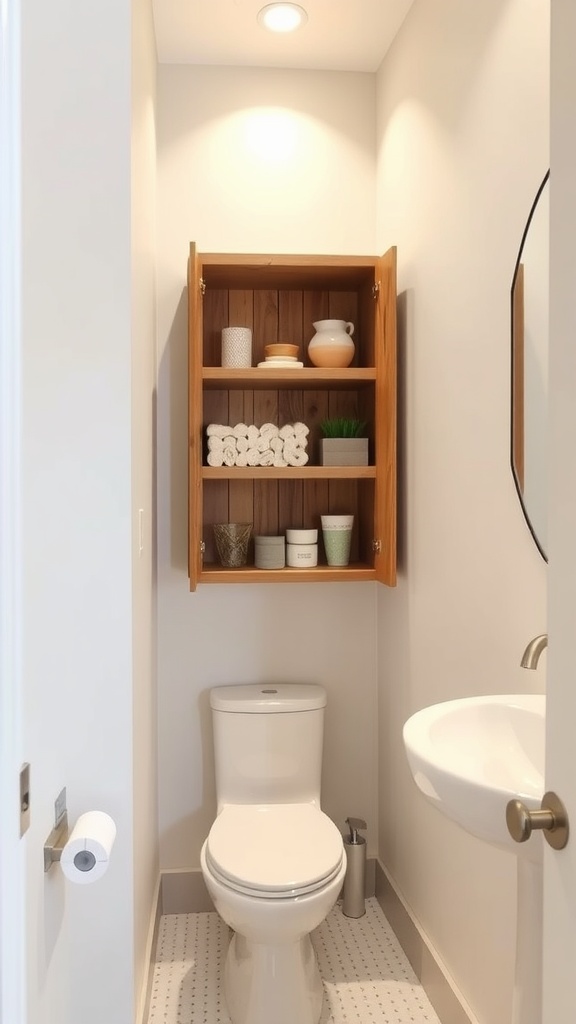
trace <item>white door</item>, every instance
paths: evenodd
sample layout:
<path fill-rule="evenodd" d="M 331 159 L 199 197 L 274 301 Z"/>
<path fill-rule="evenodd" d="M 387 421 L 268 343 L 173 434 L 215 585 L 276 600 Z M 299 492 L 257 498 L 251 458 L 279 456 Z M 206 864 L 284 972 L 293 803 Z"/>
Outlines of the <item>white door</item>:
<path fill-rule="evenodd" d="M 555 852 L 546 845 L 544 873 L 544 923 L 543 1024 L 572 1024 L 576 1019 L 576 669 L 576 427 L 576 133 L 574 129 L 576 113 L 576 64 L 574 60 L 574 43 L 576 39 L 576 5 L 573 0 L 552 0 L 551 83 L 551 278 L 550 426 L 549 599 L 548 624 L 550 643 L 548 656 L 547 743 L 546 785 L 556 792 L 567 807 L 572 833 L 565 851 Z"/>
<path fill-rule="evenodd" d="M 130 408 L 131 268 L 129 259 L 130 159 L 129 144 L 110 162 L 110 139 L 129 139 L 130 104 L 117 98 L 126 80 L 130 21 L 120 13 L 112 24 L 101 5 L 50 4 L 37 0 L 0 0 L 0 1024 L 127 1024 L 135 1019 L 134 944 L 132 705 L 132 569 Z M 65 785 L 71 824 L 84 810 L 99 809 L 112 814 L 119 828 L 109 871 L 95 886 L 72 885 L 55 866 L 44 873 L 43 845 L 54 824 L 54 802 Z M 19 835 L 18 775 L 23 757 L 31 762 L 31 825 L 23 839 Z M 110 44 L 105 77 L 83 74 L 93 54 Z M 79 262 L 75 241 L 81 225 L 89 235 L 90 272 Z M 69 88 L 70 65 L 78 71 L 74 90 Z"/>
<path fill-rule="evenodd" d="M 20 402 L 19 381 L 20 338 L 19 327 L 19 248 L 20 244 L 19 193 L 19 86 L 17 61 L 18 45 L 18 0 L 0 0 L 0 414 L 0 802 L 2 826 L 0 830 L 0 1024 L 25 1024 L 24 931 L 24 847 L 19 834 L 19 806 L 17 782 L 21 763 L 20 712 L 20 640 L 19 474 L 20 452 L 19 421 Z"/>

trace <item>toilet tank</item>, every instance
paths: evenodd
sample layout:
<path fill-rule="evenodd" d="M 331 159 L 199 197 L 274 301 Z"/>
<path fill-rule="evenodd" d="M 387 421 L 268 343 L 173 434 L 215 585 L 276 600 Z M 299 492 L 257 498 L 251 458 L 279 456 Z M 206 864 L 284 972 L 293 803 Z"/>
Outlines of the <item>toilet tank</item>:
<path fill-rule="evenodd" d="M 214 740 L 216 784 L 218 811 L 226 804 L 279 803 L 313 802 L 320 806 L 320 794 L 324 714 L 326 691 L 318 684 L 257 684 L 217 687 L 210 691 Z"/>

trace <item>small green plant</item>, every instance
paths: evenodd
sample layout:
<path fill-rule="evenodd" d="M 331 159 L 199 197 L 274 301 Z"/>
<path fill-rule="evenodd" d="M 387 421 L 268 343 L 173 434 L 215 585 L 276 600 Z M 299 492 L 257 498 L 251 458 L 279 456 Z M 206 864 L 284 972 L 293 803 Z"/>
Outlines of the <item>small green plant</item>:
<path fill-rule="evenodd" d="M 366 426 L 365 422 L 354 418 L 342 417 L 324 419 L 319 426 L 325 438 L 357 438 L 363 436 L 363 432 Z"/>

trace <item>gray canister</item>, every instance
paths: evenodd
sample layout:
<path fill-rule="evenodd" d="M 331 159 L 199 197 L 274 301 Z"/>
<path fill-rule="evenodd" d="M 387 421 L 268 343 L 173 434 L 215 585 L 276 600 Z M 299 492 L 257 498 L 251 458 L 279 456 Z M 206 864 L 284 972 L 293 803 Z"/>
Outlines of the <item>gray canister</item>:
<path fill-rule="evenodd" d="M 366 840 L 359 833 L 359 829 L 367 829 L 366 822 L 358 818 L 347 818 L 346 822 L 350 831 L 349 836 L 344 838 L 344 844 L 347 860 L 347 868 L 344 883 L 342 911 L 345 916 L 353 918 L 359 918 L 365 914 L 365 881 L 366 859 Z"/>
<path fill-rule="evenodd" d="M 255 536 L 254 540 L 255 548 L 255 567 L 263 569 L 281 569 L 285 567 L 285 539 L 284 535 L 276 536 Z"/>

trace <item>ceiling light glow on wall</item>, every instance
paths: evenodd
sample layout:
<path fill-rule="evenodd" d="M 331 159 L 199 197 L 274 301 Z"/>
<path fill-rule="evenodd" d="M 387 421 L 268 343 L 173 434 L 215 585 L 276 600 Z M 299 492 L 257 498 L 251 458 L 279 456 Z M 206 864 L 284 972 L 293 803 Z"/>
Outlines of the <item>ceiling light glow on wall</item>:
<path fill-rule="evenodd" d="M 307 14 L 305 10 L 297 4 L 289 3 L 273 3 L 266 6 L 260 10 L 257 17 L 259 24 L 271 31 L 278 32 L 290 32 L 295 30 L 304 24 L 307 20 Z"/>

